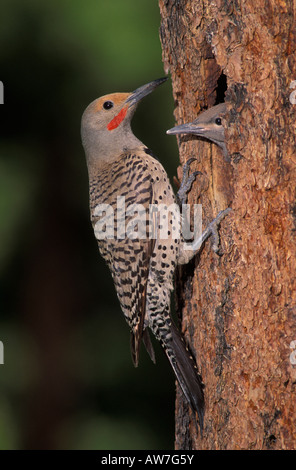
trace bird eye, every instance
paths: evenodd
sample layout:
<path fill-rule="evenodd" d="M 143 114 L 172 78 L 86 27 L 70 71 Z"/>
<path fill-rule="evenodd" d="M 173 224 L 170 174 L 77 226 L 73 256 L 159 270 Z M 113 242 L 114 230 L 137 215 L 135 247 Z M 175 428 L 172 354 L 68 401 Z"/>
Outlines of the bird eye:
<path fill-rule="evenodd" d="M 111 109 L 114 105 L 115 104 L 111 101 L 106 101 L 105 103 L 104 101 L 103 107 L 106 111 L 107 110 Z"/>
<path fill-rule="evenodd" d="M 222 124 L 221 117 L 220 119 L 219 117 L 215 119 L 215 124 L 220 125 Z"/>

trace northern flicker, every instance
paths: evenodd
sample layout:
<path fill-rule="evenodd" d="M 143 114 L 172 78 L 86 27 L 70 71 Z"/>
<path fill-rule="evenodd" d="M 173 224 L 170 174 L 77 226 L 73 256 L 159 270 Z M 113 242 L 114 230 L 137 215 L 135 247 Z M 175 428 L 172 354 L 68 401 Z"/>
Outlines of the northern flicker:
<path fill-rule="evenodd" d="M 163 237 L 160 232 L 161 224 L 159 213 L 152 215 L 154 236 L 151 236 L 151 228 L 145 227 L 145 236 L 128 237 L 128 230 L 123 234 L 120 222 L 125 224 L 125 228 L 133 220 L 127 209 L 139 205 L 148 213 L 150 207 L 162 204 L 166 207 L 175 204 L 175 197 L 166 172 L 160 162 L 152 156 L 151 152 L 131 131 L 131 120 L 138 103 L 141 99 L 167 79 L 154 80 L 130 93 L 116 93 L 104 96 L 92 102 L 84 111 L 81 128 L 82 140 L 85 151 L 89 175 L 91 219 L 98 242 L 100 252 L 110 268 L 120 305 L 131 332 L 131 346 L 134 365 L 138 366 L 140 345 L 142 340 L 151 358 L 155 363 L 155 357 L 148 331 L 148 327 L 160 343 L 168 358 L 181 388 L 193 411 L 197 412 L 201 431 L 203 427 L 204 405 L 203 385 L 194 360 L 188 351 L 183 338 L 170 316 L 170 295 L 173 288 L 173 276 L 177 263 L 185 263 L 193 256 L 205 239 L 215 232 L 218 225 L 227 212 L 220 213 L 204 238 L 200 238 L 192 250 L 184 250 L 181 237 L 177 238 L 174 215 L 170 214 L 167 233 Z M 108 212 L 111 218 L 106 224 L 111 230 L 112 235 L 108 237 L 101 236 L 97 228 L 102 213 L 98 207 Z M 120 204 L 123 199 L 125 204 L 125 211 L 121 212 L 122 208 Z M 117 221 L 114 227 L 112 216 Z"/>
<path fill-rule="evenodd" d="M 204 137 L 218 145 L 222 149 L 225 156 L 227 156 L 227 150 L 225 145 L 225 141 L 224 128 L 222 124 L 222 116 L 227 112 L 226 103 L 221 103 L 216 105 L 201 113 L 194 121 L 190 123 L 182 124 L 171 129 L 167 130 L 167 134 L 173 135 L 180 134 L 192 134 L 197 136 Z"/>

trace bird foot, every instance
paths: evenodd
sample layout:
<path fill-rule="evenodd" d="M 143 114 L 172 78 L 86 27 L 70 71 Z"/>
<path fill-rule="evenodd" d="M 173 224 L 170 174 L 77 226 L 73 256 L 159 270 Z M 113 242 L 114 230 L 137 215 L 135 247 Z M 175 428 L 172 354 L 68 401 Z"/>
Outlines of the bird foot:
<path fill-rule="evenodd" d="M 187 200 L 188 194 L 195 179 L 198 174 L 203 174 L 199 171 L 196 171 L 191 174 L 189 174 L 190 168 L 191 163 L 196 160 L 195 158 L 191 158 L 184 164 L 183 169 L 183 175 L 181 184 L 176 196 L 177 202 L 180 207 L 184 204 L 186 204 Z"/>
<path fill-rule="evenodd" d="M 200 237 L 193 242 L 190 247 L 191 253 L 195 255 L 200 252 L 204 243 L 208 238 L 212 236 L 213 238 L 212 248 L 215 253 L 219 254 L 219 246 L 220 240 L 218 230 L 218 228 L 221 222 L 232 209 L 228 207 L 227 209 L 220 211 L 216 218 L 210 223 Z M 184 262 L 180 262 L 180 264 L 183 264 L 192 258 L 190 257 Z"/>
<path fill-rule="evenodd" d="M 231 208 L 227 208 L 227 209 L 220 211 L 216 218 L 211 222 L 203 233 L 202 236 L 203 241 L 204 241 L 212 235 L 213 239 L 212 248 L 215 253 L 218 253 L 219 251 L 220 238 L 219 237 L 218 228 L 221 222 L 232 209 Z"/>

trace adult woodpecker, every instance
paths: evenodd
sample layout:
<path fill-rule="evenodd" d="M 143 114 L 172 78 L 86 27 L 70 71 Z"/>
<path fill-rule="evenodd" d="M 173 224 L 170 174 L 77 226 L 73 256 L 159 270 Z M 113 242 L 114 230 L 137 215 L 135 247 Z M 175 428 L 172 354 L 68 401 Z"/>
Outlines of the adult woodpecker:
<path fill-rule="evenodd" d="M 225 145 L 225 141 L 224 128 L 222 124 L 222 116 L 227 112 L 226 103 L 221 103 L 214 106 L 203 112 L 192 122 L 180 125 L 170 129 L 165 132 L 170 135 L 183 134 L 192 134 L 197 136 L 204 137 L 218 145 L 222 149 L 225 156 L 227 156 L 227 150 Z"/>
<path fill-rule="evenodd" d="M 81 125 L 82 141 L 86 155 L 89 177 L 91 219 L 101 254 L 109 266 L 123 313 L 131 331 L 131 346 L 134 365 L 138 366 L 140 345 L 142 340 L 151 358 L 155 363 L 155 357 L 148 331 L 148 327 L 159 341 L 169 360 L 181 388 L 191 407 L 198 415 L 201 432 L 203 428 L 204 404 L 203 384 L 194 360 L 188 351 L 183 338 L 170 316 L 170 295 L 173 288 L 173 276 L 177 264 L 189 261 L 199 248 L 205 239 L 213 233 L 217 237 L 217 227 L 229 210 L 222 211 L 190 251 L 185 249 L 182 237 L 175 236 L 176 226 L 175 214 L 170 213 L 166 233 L 161 232 L 160 213 L 153 213 L 153 237 L 147 227 L 146 236 L 130 236 L 122 231 L 122 222 L 126 228 L 133 221 L 129 208 L 139 205 L 148 213 L 151 205 L 158 207 L 161 203 L 167 207 L 175 204 L 175 197 L 166 172 L 160 162 L 154 158 L 149 150 L 131 131 L 131 120 L 138 103 L 141 99 L 167 79 L 163 78 L 151 82 L 130 93 L 116 93 L 104 96 L 92 102 L 84 112 Z M 106 227 L 111 227 L 112 236 L 104 237 L 98 230 L 102 209 L 117 221 L 113 226 L 113 220 L 107 218 Z M 125 208 L 118 204 L 124 197 Z M 192 177 L 187 183 L 192 184 Z"/>

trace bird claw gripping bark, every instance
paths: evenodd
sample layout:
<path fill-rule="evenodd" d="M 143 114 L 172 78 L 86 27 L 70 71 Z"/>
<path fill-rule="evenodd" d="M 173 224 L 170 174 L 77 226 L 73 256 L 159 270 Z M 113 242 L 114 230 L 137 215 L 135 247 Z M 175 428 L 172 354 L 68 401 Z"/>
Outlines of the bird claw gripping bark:
<path fill-rule="evenodd" d="M 231 208 L 227 208 L 227 209 L 220 211 L 216 218 L 211 222 L 201 236 L 193 245 L 193 249 L 196 255 L 200 251 L 203 244 L 209 237 L 213 236 L 212 248 L 215 253 L 219 254 L 220 237 L 219 236 L 218 229 L 221 222 L 231 210 Z M 176 195 L 177 202 L 181 209 L 183 204 L 187 203 L 188 194 L 195 179 L 197 175 L 202 175 L 202 172 L 198 171 L 195 171 L 191 174 L 189 174 L 190 170 L 190 164 L 197 159 L 193 157 L 186 161 L 183 167 L 183 176 L 182 180 L 181 185 Z"/>
<path fill-rule="evenodd" d="M 197 175 L 202 174 L 200 171 L 196 171 L 191 174 L 189 174 L 190 168 L 191 163 L 196 160 L 195 158 L 191 158 L 187 161 L 186 161 L 183 167 L 183 175 L 181 185 L 176 195 L 177 202 L 180 207 L 184 204 L 188 203 L 187 202 L 187 197 L 193 183 L 194 182 Z"/>
<path fill-rule="evenodd" d="M 220 236 L 219 238 L 218 228 L 221 222 L 229 213 L 232 209 L 231 208 L 227 208 L 227 209 L 220 211 L 216 218 L 208 225 L 206 229 L 202 234 L 202 235 L 198 241 L 197 239 L 196 246 L 196 250 L 199 251 L 201 247 L 205 240 L 211 236 L 213 237 L 212 248 L 214 252 L 218 254 L 219 252 Z"/>
<path fill-rule="evenodd" d="M 200 252 L 204 243 L 208 238 L 212 236 L 213 238 L 212 248 L 215 253 L 219 255 L 219 247 L 220 239 L 218 231 L 218 228 L 223 219 L 227 216 L 232 209 L 227 207 L 227 209 L 220 211 L 216 218 L 210 223 L 200 237 L 190 244 L 190 248 L 185 244 L 180 247 L 178 262 L 179 265 L 187 264 L 192 258 Z M 185 245 L 187 247 L 184 249 Z"/>

